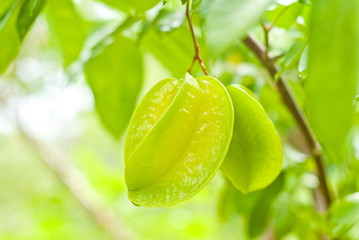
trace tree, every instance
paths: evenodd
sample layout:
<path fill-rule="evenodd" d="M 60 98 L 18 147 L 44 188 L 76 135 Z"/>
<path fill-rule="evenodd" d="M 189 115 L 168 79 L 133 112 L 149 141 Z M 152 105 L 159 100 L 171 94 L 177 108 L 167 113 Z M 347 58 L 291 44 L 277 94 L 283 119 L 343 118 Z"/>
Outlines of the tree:
<path fill-rule="evenodd" d="M 133 231 L 133 239 L 219 239 L 337 239 L 357 239 L 359 235 L 359 183 L 356 173 L 359 167 L 357 159 L 357 123 L 356 96 L 359 77 L 359 2 L 355 0 L 250 0 L 149 0 L 145 1 L 103 0 L 80 1 L 66 0 L 5 0 L 0 5 L 0 80 L 3 87 L 0 93 L 3 111 L 18 132 L 3 133 L 6 139 L 17 139 L 11 146 L 21 148 L 18 136 L 37 154 L 32 158 L 42 160 L 105 232 L 97 231 L 90 238 L 128 239 Z M 62 129 L 51 133 L 45 124 L 31 131 L 31 119 L 41 123 L 41 111 L 30 110 L 31 116 L 24 110 L 31 97 L 58 96 L 77 85 L 91 93 L 99 122 L 91 123 L 90 111 L 83 104 L 71 114 L 75 116 L 65 126 L 60 115 Z M 9 226 L 0 231 L 0 236 L 11 239 L 32 238 L 52 239 L 61 232 L 67 239 L 77 239 L 73 234 L 88 234 L 74 229 L 29 226 L 29 230 L 16 234 Z M 209 220 L 203 212 L 180 218 L 176 223 L 187 227 L 184 232 L 169 226 L 168 219 L 161 221 L 147 214 L 174 214 L 181 209 L 199 209 L 204 202 L 207 210 L 217 204 L 217 216 L 211 213 Z M 4 196 L 24 193 L 28 218 L 42 226 L 47 220 L 40 220 L 27 203 L 38 195 L 15 188 L 14 193 L 4 187 Z M 129 207 L 140 227 L 132 225 L 128 212 L 123 209 L 131 200 L 136 206 L 155 207 L 169 207 L 164 210 Z M 64 97 L 57 100 L 71 108 L 87 94 L 78 92 L 68 103 Z M 4 175 L 19 182 L 24 178 L 17 167 Z M 51 207 L 39 208 L 49 215 L 57 216 Z M 62 203 L 72 198 L 62 193 L 58 196 Z M 4 156 L 13 156 L 7 148 L 3 148 Z M 31 163 L 29 178 L 33 169 L 43 169 Z M 59 157 L 56 152 L 60 149 L 67 154 Z M 47 202 L 48 197 L 39 195 L 41 201 Z M 234 233 L 227 236 L 225 232 L 229 228 Z M 120 201 L 115 196 L 129 196 Z M 111 206 L 117 204 L 113 215 Z M 12 202 L 9 208 L 18 208 Z"/>

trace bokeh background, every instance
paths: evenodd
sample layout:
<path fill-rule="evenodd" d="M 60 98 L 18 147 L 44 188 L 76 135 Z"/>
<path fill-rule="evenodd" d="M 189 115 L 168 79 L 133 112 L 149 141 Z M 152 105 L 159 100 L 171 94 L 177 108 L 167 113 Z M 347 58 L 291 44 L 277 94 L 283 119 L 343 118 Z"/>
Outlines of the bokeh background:
<path fill-rule="evenodd" d="M 250 51 L 239 42 L 218 57 L 212 58 L 203 39 L 199 37 L 204 55 L 212 74 L 217 76 L 224 83 L 241 83 L 255 92 L 281 135 L 285 156 L 284 172 L 268 189 L 244 196 L 238 192 L 225 180 L 220 171 L 205 188 L 192 198 L 177 206 L 160 209 L 136 207 L 128 199 L 124 179 L 123 154 L 123 136 L 117 141 L 106 130 L 96 111 L 93 95 L 83 73 L 83 64 L 89 56 L 91 47 L 126 19 L 126 14 L 100 1 L 85 0 L 63 1 L 49 0 L 24 40 L 17 57 L 0 79 L 0 240 L 76 240 L 119 239 L 160 240 L 275 239 L 295 240 L 304 239 L 319 239 L 322 233 L 341 234 L 347 239 L 359 239 L 359 195 L 354 193 L 359 191 L 359 145 L 357 112 L 350 135 L 351 139 L 346 145 L 345 160 L 340 162 L 331 161 L 327 166 L 329 180 L 335 194 L 341 198 L 349 194 L 352 200 L 335 206 L 332 213 L 336 216 L 328 223 L 326 214 L 316 211 L 314 190 L 318 185 L 314 164 L 293 119 L 268 81 L 269 75 Z M 160 4 L 145 14 L 149 24 L 160 15 L 154 26 L 155 30 L 144 37 L 144 45 L 137 46 L 143 51 L 145 65 L 144 84 L 141 90 L 140 97 L 155 83 L 164 78 L 173 76 L 182 77 L 191 61 L 193 54 L 192 40 L 184 16 L 185 9 L 179 1 L 170 1 L 163 10 Z M 271 48 L 270 53 L 274 56 L 284 54 L 278 62 L 300 105 L 305 108 L 306 100 L 302 85 L 307 76 L 308 37 L 308 24 L 312 7 L 309 1 L 282 0 L 272 3 L 263 16 L 266 22 L 276 21 L 270 35 Z M 251 33 L 264 42 L 263 31 L 258 21 L 251 29 Z M 136 23 L 125 35 L 137 37 L 143 26 Z M 0 1 L 0 11 L 1 15 L 12 1 Z M 194 11 L 194 20 L 200 37 L 199 13 Z M 70 22 L 56 22 L 55 16 L 65 16 Z M 56 31 L 56 23 L 63 31 L 61 39 Z M 162 56 L 155 48 L 161 42 Z M 200 75 L 198 65 L 194 70 L 194 75 Z"/>

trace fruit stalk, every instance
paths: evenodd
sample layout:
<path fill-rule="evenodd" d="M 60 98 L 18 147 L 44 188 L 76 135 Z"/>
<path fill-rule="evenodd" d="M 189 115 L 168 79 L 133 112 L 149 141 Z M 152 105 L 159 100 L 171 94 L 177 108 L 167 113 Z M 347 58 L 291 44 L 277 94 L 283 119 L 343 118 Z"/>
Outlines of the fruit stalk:
<path fill-rule="evenodd" d="M 191 18 L 190 13 L 189 0 L 186 5 L 186 16 L 189 26 L 194 46 L 195 54 L 193 58 L 193 60 L 188 70 L 186 71 L 189 73 L 191 73 L 193 67 L 195 62 L 198 61 L 199 64 L 204 74 L 208 76 L 209 74 L 207 70 L 202 57 L 201 56 L 200 48 L 199 44 L 195 35 L 194 29 Z"/>

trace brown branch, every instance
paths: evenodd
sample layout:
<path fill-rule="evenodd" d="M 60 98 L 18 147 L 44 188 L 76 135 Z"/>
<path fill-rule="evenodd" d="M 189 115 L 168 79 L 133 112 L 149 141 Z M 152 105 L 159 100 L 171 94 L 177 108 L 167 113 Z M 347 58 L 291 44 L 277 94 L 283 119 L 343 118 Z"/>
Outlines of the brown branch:
<path fill-rule="evenodd" d="M 76 169 L 65 157 L 63 157 L 53 149 L 49 148 L 46 144 L 36 139 L 29 134 L 22 125 L 21 120 L 16 117 L 15 122 L 18 130 L 26 143 L 38 154 L 39 158 L 59 179 L 67 188 L 89 214 L 114 240 L 128 240 L 132 239 L 126 234 L 122 225 L 112 211 L 113 210 L 107 208 L 101 201 L 97 193 L 88 182 L 81 172 Z"/>
<path fill-rule="evenodd" d="M 315 161 L 316 166 L 320 185 L 319 184 L 319 189 L 324 199 L 325 209 L 329 207 L 332 201 L 325 173 L 323 161 L 321 148 L 315 137 L 312 132 L 307 120 L 304 114 L 296 102 L 294 97 L 286 81 L 283 76 L 277 76 L 278 70 L 276 66 L 273 61 L 273 59 L 266 55 L 266 50 L 255 38 L 249 35 L 244 39 L 244 42 L 253 52 L 259 59 L 269 72 L 273 79 L 278 79 L 275 81 L 277 89 L 281 96 L 282 100 L 292 114 L 305 138 L 307 145 L 309 148 L 312 156 Z"/>
<path fill-rule="evenodd" d="M 202 70 L 205 75 L 209 75 L 208 71 L 207 70 L 202 57 L 201 56 L 200 47 L 195 34 L 193 25 L 190 14 L 189 0 L 186 5 L 186 16 L 189 26 L 194 46 L 195 54 L 192 62 L 187 72 L 191 73 L 193 67 L 195 62 L 198 61 L 199 64 Z"/>

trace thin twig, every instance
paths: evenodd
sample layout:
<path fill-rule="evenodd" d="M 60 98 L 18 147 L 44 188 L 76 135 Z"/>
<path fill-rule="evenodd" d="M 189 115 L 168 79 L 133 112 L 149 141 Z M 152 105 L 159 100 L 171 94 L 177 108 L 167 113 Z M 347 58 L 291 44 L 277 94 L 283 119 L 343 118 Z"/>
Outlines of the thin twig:
<path fill-rule="evenodd" d="M 277 76 L 278 70 L 273 61 L 269 56 L 265 56 L 266 50 L 255 38 L 249 35 L 244 39 L 244 43 L 252 50 L 269 72 L 273 79 L 277 79 L 276 84 L 278 90 L 281 95 L 282 100 L 285 104 L 292 114 L 305 138 L 308 146 L 317 168 L 318 176 L 320 185 L 319 186 L 320 191 L 323 196 L 325 203 L 325 210 L 331 205 L 332 200 L 327 181 L 323 162 L 322 151 L 320 145 L 313 134 L 306 118 L 304 114 L 297 103 L 288 85 L 283 76 Z"/>
<path fill-rule="evenodd" d="M 186 5 L 186 18 L 187 18 L 191 34 L 192 39 L 193 41 L 195 53 L 193 60 L 187 72 L 191 73 L 192 69 L 196 60 L 199 64 L 202 70 L 205 75 L 209 75 L 208 71 L 207 70 L 202 57 L 201 56 L 200 47 L 195 34 L 193 25 L 190 14 L 189 0 Z"/>

